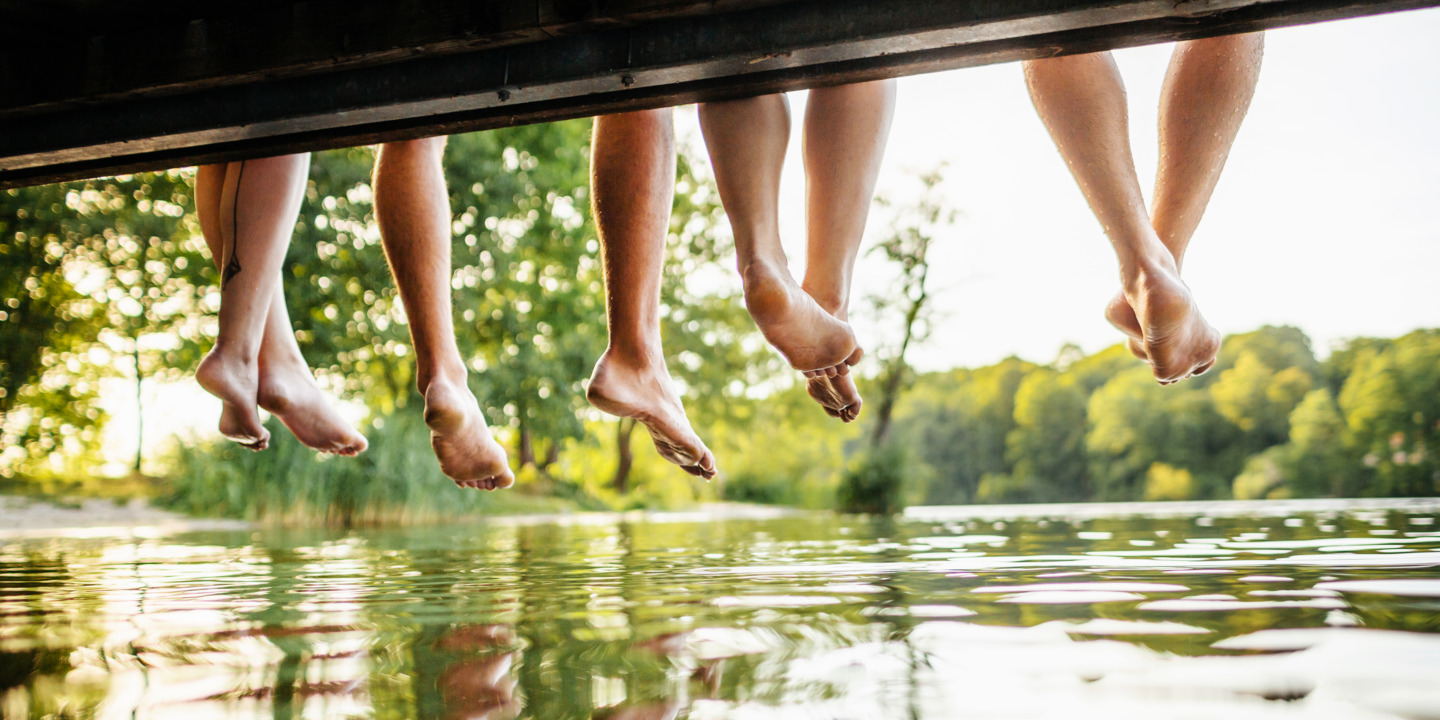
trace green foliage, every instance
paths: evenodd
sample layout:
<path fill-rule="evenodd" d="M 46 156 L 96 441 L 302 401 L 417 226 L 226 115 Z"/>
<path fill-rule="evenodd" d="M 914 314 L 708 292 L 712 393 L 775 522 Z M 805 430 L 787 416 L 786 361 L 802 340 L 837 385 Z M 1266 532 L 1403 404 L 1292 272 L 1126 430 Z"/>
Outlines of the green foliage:
<path fill-rule="evenodd" d="M 0 475 L 87 471 L 106 417 L 97 406 L 99 381 L 122 372 L 137 383 L 152 375 L 172 379 L 192 368 L 207 342 L 196 308 L 206 300 L 204 289 L 214 278 L 192 217 L 184 212 L 192 194 L 190 174 L 170 171 L 0 192 L 0 331 L 6 339 L 0 346 L 0 442 L 6 449 L 0 456 Z"/>
<path fill-rule="evenodd" d="M 826 508 L 834 506 L 836 486 L 845 467 L 847 446 L 858 444 L 864 426 L 860 423 L 843 425 L 821 412 L 799 383 L 759 401 L 736 405 L 746 415 L 737 421 L 712 425 L 704 432 L 717 456 L 723 479 L 724 496 L 727 500 Z M 862 385 L 862 393 L 869 391 L 871 386 Z"/>
<path fill-rule="evenodd" d="M 1365 496 L 1429 496 L 1440 492 L 1440 330 L 1420 330 L 1397 339 L 1382 350 L 1368 349 L 1359 354 L 1340 394 L 1339 403 L 1344 412 L 1352 446 L 1363 455 L 1363 464 L 1374 471 L 1373 482 L 1359 491 Z"/>
<path fill-rule="evenodd" d="M 299 444 L 277 421 L 268 424 L 273 437 L 270 448 L 258 454 L 224 442 L 202 445 L 182 445 L 177 448 L 169 492 L 158 499 L 159 505 L 194 515 L 234 517 L 279 524 L 312 524 L 318 520 L 335 525 L 418 524 L 522 511 L 559 511 L 575 508 L 574 502 L 513 492 L 490 493 L 460 490 L 441 473 L 429 447 L 429 432 L 417 408 L 388 415 L 364 429 L 371 447 L 355 459 L 320 455 Z"/>
<path fill-rule="evenodd" d="M 1007 436 L 1014 427 L 1014 403 L 1019 384 L 1036 366 L 1016 358 L 1009 358 L 997 364 L 974 370 L 958 370 L 929 374 L 918 378 L 908 396 L 897 409 L 895 437 L 916 449 L 918 459 L 934 471 L 934 482 L 928 486 L 925 502 L 935 504 L 965 503 L 973 501 L 983 478 L 988 474 L 1003 473 L 1007 470 L 1006 452 Z"/>
<path fill-rule="evenodd" d="M 876 448 L 868 448 L 851 461 L 844 473 L 836 493 L 836 508 L 843 512 L 889 515 L 902 511 L 906 505 L 906 497 L 910 488 L 921 483 L 922 479 L 916 476 L 921 472 L 905 447 L 897 443 L 888 443 Z"/>
<path fill-rule="evenodd" d="M 1148 501 L 1178 501 L 1194 499 L 1196 490 L 1193 477 L 1189 470 L 1174 467 L 1164 463 L 1157 463 L 1151 465 L 1146 474 L 1144 499 Z"/>
<path fill-rule="evenodd" d="M 1016 392 L 1014 415 L 1016 427 L 1006 436 L 1007 462 L 1012 469 L 1010 481 L 1026 489 L 1026 499 L 1039 502 L 1057 502 L 1083 499 L 1089 495 L 1085 458 L 1086 410 L 1086 394 L 1076 375 L 1039 368 L 1024 379 Z M 991 487 L 986 496 L 995 493 Z"/>

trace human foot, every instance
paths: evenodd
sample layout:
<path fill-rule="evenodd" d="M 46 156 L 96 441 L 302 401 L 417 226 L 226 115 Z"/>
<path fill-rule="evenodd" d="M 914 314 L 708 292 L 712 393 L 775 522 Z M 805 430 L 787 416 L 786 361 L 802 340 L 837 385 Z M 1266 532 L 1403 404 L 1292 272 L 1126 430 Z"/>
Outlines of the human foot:
<path fill-rule="evenodd" d="M 1105 316 L 1112 325 L 1127 335 L 1127 349 L 1138 358 L 1149 362 L 1149 357 L 1145 348 L 1143 335 L 1139 320 L 1122 290 L 1112 298 L 1106 308 Z M 1190 377 L 1196 377 L 1204 374 L 1214 366 L 1216 360 L 1212 358 L 1209 362 L 1202 364 L 1191 373 Z"/>
<path fill-rule="evenodd" d="M 1160 384 L 1170 384 L 1204 372 L 1214 365 L 1221 340 L 1219 333 L 1204 320 L 1188 288 L 1180 279 L 1172 262 L 1162 262 L 1143 265 L 1134 278 L 1126 280 L 1124 295 L 1135 316 L 1140 332 L 1139 347 Z"/>
<path fill-rule="evenodd" d="M 791 366 L 801 371 L 808 377 L 835 377 L 842 374 L 840 368 L 859 360 L 860 349 L 849 324 L 830 315 L 794 281 L 787 269 L 764 262 L 754 262 L 742 270 L 746 306 L 767 341 L 780 352 Z"/>
<path fill-rule="evenodd" d="M 432 433 L 432 446 L 443 473 L 461 487 L 491 490 L 507 488 L 514 484 L 514 477 L 508 465 L 506 452 L 491 436 L 475 397 L 464 383 L 434 378 L 425 389 L 425 421 Z"/>
<path fill-rule="evenodd" d="M 222 411 L 218 430 L 225 437 L 255 451 L 263 450 L 268 447 L 270 433 L 263 426 L 258 415 L 258 369 L 255 362 L 226 353 L 218 343 L 201 362 L 196 371 L 196 380 L 204 390 L 222 401 Z"/>
<path fill-rule="evenodd" d="M 818 402 L 827 414 L 848 423 L 857 419 L 863 406 L 863 401 L 848 368 L 861 359 L 863 351 L 858 350 L 845 363 L 837 367 L 837 372 L 834 376 L 822 375 L 807 378 L 807 393 Z M 829 310 L 833 316 L 842 321 L 848 320 L 842 303 L 827 304 L 824 300 L 816 299 L 822 308 Z"/>
<path fill-rule="evenodd" d="M 1131 353 L 1140 359 L 1149 361 L 1143 345 L 1142 329 L 1134 311 L 1122 290 L 1115 295 L 1108 303 L 1105 310 L 1105 317 L 1113 326 L 1123 332 L 1127 337 L 1127 347 Z"/>
<path fill-rule="evenodd" d="M 717 474 L 714 457 L 691 427 L 679 397 L 663 364 L 623 361 L 619 355 L 608 350 L 596 364 L 587 391 L 587 398 L 593 406 L 609 414 L 634 419 L 644 425 L 651 436 L 658 453 L 690 474 L 709 479 Z"/>
<path fill-rule="evenodd" d="M 859 415 L 864 404 L 847 366 L 847 371 L 832 377 L 826 376 L 807 378 L 807 393 L 820 404 L 826 413 L 847 423 L 853 422 Z"/>
<path fill-rule="evenodd" d="M 321 452 L 353 457 L 368 447 L 366 439 L 352 428 L 334 409 L 315 383 L 309 368 L 302 364 L 282 363 L 278 362 L 265 364 L 259 372 L 258 406 L 278 417 L 303 445 Z"/>

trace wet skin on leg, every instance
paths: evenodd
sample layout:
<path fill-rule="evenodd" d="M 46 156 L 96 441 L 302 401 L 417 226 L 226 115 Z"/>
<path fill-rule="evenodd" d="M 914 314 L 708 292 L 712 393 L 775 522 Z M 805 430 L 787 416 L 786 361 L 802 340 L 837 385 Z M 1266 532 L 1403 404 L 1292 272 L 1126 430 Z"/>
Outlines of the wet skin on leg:
<path fill-rule="evenodd" d="M 226 436 L 256 451 L 268 447 L 269 433 L 260 423 L 257 406 L 277 416 L 302 443 L 318 451 L 351 456 L 366 449 L 366 440 L 341 418 L 316 384 L 294 338 L 280 283 L 280 269 L 293 229 L 308 176 L 309 154 L 303 154 L 200 167 L 196 179 L 196 204 L 203 235 L 222 276 L 221 328 L 214 347 L 197 369 L 197 382 L 223 402 L 220 430 Z"/>
<path fill-rule="evenodd" d="M 722 203 L 731 222 L 747 307 L 765 338 L 783 355 L 789 364 L 809 377 L 838 375 L 860 358 L 860 347 L 849 324 L 832 316 L 804 291 L 790 273 L 778 232 L 778 199 L 780 176 L 789 136 L 790 112 L 784 95 L 769 95 L 741 100 L 702 104 L 699 111 L 702 130 L 713 166 Z"/>
<path fill-rule="evenodd" d="M 1135 312 L 1141 337 L 1139 344 L 1159 383 L 1175 383 L 1213 365 L 1220 342 L 1220 334 L 1204 320 L 1189 290 L 1181 280 L 1175 260 L 1154 230 L 1143 200 L 1130 151 L 1125 91 L 1119 73 L 1109 52 L 1029 61 L 1024 64 L 1025 76 L 1035 106 L 1117 254 L 1124 297 Z"/>
<path fill-rule="evenodd" d="M 587 399 L 601 411 L 639 421 L 647 428 L 660 455 L 693 475 L 710 478 L 716 474 L 713 456 L 691 427 L 664 360 L 659 315 L 661 274 L 672 205 L 676 167 L 672 110 L 666 109 L 596 117 L 592 147 L 592 195 L 605 277 L 609 346 L 596 365 L 587 389 Z"/>
<path fill-rule="evenodd" d="M 1257 87 L 1263 53 L 1264 33 L 1253 33 L 1177 43 L 1162 88 L 1159 112 L 1159 163 L 1150 213 L 1153 228 L 1174 259 L 1178 270 L 1182 266 L 1186 249 L 1203 216 Z M 1106 307 L 1107 320 L 1130 336 L 1131 351 L 1144 358 L 1139 321 L 1121 292 Z"/>
<path fill-rule="evenodd" d="M 468 371 L 456 345 L 451 306 L 451 246 L 449 202 L 441 163 L 445 141 L 443 137 L 383 144 L 377 158 L 374 176 L 375 210 L 385 252 L 407 315 L 415 353 L 418 388 L 425 399 L 425 421 L 432 433 L 432 445 L 443 472 L 460 486 L 488 490 L 510 487 L 515 481 L 504 450 L 491 436 L 477 401 L 468 385 Z"/>
<path fill-rule="evenodd" d="M 807 255 L 803 289 L 826 311 L 840 321 L 848 321 L 848 306 L 854 269 L 873 197 L 895 105 L 896 82 L 887 80 L 811 90 L 807 103 L 802 148 L 806 179 Z M 807 392 L 832 416 L 850 423 L 859 416 L 863 403 L 846 364 L 835 374 L 807 378 Z"/>

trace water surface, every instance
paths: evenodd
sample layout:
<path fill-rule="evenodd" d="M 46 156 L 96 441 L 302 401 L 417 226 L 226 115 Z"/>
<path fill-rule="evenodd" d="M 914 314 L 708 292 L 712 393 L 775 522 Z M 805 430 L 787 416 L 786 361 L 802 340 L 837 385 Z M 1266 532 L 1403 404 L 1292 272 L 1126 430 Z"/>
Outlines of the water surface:
<path fill-rule="evenodd" d="M 0 543 L 0 712 L 6 718 L 44 717 L 711 718 L 1158 718 L 1440 718 L 1440 529 L 1435 502 L 1413 501 L 1363 507 L 1342 505 L 1049 506 L 1026 509 L 925 508 L 892 520 L 807 514 L 765 519 L 700 520 L 692 516 L 590 517 L 571 523 L 493 524 L 381 531 L 245 531 L 138 537 L 9 539 Z"/>

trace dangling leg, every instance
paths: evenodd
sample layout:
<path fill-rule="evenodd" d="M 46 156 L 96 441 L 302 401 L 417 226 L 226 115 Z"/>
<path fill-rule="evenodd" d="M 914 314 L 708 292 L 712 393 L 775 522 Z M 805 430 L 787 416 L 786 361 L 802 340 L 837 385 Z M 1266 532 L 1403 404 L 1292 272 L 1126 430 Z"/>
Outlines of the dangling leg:
<path fill-rule="evenodd" d="M 1204 320 L 1187 287 L 1180 279 L 1175 261 L 1154 230 L 1144 205 L 1129 148 L 1125 92 L 1117 69 L 1109 52 L 1025 62 L 1025 74 L 1034 104 L 1115 249 L 1119 261 L 1124 295 L 1136 314 L 1141 333 L 1140 347 L 1161 384 L 1177 382 L 1212 363 L 1221 341 L 1218 333 Z"/>
<path fill-rule="evenodd" d="M 715 475 L 714 457 L 692 429 L 666 366 L 661 339 L 659 309 L 664 250 L 673 198 L 676 161 L 672 110 L 666 109 L 596 117 L 592 147 L 592 196 L 606 281 L 606 303 L 609 346 L 595 368 L 586 394 L 591 403 L 606 413 L 636 419 L 648 429 L 660 455 L 693 475 L 709 478 Z"/>
<path fill-rule="evenodd" d="M 383 144 L 377 158 L 374 177 L 375 211 L 385 251 L 406 311 L 415 352 L 418 387 L 425 399 L 425 420 L 432 432 L 432 445 L 443 472 L 460 486 L 491 490 L 512 486 L 514 481 L 504 450 L 492 437 L 467 380 L 468 372 L 455 340 L 451 304 L 451 242 L 448 197 L 441 163 L 445 141 L 444 137 Z"/>
<path fill-rule="evenodd" d="M 780 175 L 789 135 L 789 107 L 783 94 L 700 105 L 701 124 L 723 204 L 731 221 L 747 307 L 766 339 L 795 367 L 810 377 L 839 375 L 839 366 L 859 360 L 859 348 L 850 326 L 827 313 L 796 283 L 790 273 L 778 233 L 778 196 Z"/>
<path fill-rule="evenodd" d="M 271 295 L 258 355 L 258 405 L 279 418 L 303 444 L 318 451 L 352 456 L 366 449 L 366 440 L 338 415 L 317 385 L 297 345 L 285 305 L 281 284 L 277 282 Z M 197 212 L 204 237 L 218 268 L 223 271 L 227 260 L 220 211 L 226 175 L 232 167 L 239 174 L 239 162 L 228 165 L 211 165 L 198 168 L 196 180 Z M 226 403 L 222 416 L 222 426 L 232 430 L 251 420 L 232 403 Z M 304 176 L 299 181 L 299 195 L 294 207 L 298 214 L 299 198 L 303 198 Z M 308 155 L 297 165 L 301 173 L 308 167 Z M 253 170 L 256 161 L 252 161 L 247 170 Z"/>
<path fill-rule="evenodd" d="M 1159 111 L 1159 163 L 1151 212 L 1152 225 L 1180 268 L 1189 243 L 1202 218 L 1258 84 L 1264 40 L 1263 32 L 1176 43 L 1162 90 Z M 1138 340 L 1140 335 L 1138 320 L 1121 293 L 1112 300 L 1106 313 L 1111 322 Z"/>
<path fill-rule="evenodd" d="M 825 310 L 839 320 L 848 321 L 848 308 L 853 272 L 873 196 L 895 106 L 896 82 L 889 80 L 812 89 L 807 102 L 803 142 L 807 197 L 807 260 L 803 288 Z M 858 417 L 863 403 L 846 364 L 839 367 L 839 375 L 808 378 L 807 391 L 832 416 L 849 423 Z"/>

